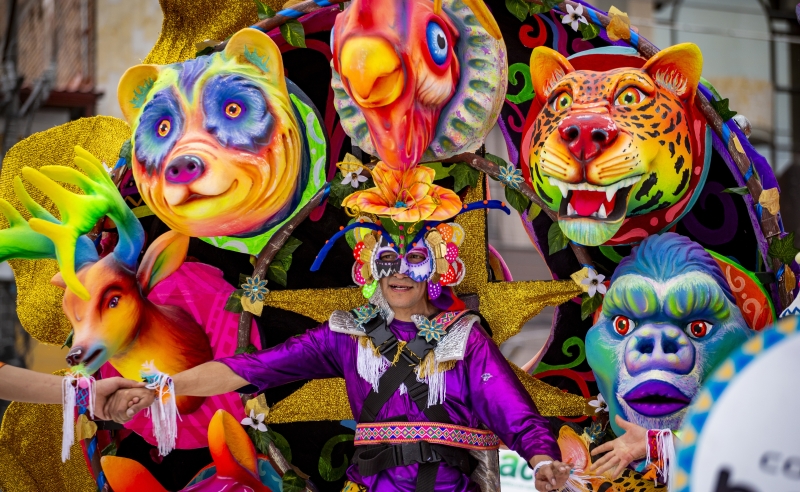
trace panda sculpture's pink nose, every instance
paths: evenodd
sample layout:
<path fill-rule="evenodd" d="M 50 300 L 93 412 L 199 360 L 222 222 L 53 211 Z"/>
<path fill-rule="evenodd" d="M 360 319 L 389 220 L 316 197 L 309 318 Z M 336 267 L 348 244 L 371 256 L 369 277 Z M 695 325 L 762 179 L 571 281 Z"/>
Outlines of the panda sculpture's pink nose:
<path fill-rule="evenodd" d="M 165 170 L 165 178 L 168 182 L 176 184 L 188 184 L 198 179 L 205 172 L 205 166 L 203 161 L 199 157 L 192 155 L 182 155 L 173 159 L 167 166 Z"/>

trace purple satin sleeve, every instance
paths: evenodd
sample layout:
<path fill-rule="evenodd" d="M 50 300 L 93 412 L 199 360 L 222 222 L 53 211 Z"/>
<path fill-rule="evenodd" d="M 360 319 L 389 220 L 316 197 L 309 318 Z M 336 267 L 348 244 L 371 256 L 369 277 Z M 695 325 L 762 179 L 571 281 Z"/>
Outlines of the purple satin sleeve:
<path fill-rule="evenodd" d="M 504 444 L 528 461 L 535 455 L 547 455 L 556 460 L 561 460 L 561 454 L 547 420 L 539 414 L 534 403 L 499 349 L 477 323 L 471 332 L 465 357 L 466 367 L 466 384 L 471 393 L 472 410 L 483 423 L 500 437 Z"/>
<path fill-rule="evenodd" d="M 290 338 L 283 343 L 273 347 L 250 354 L 241 354 L 215 360 L 226 365 L 235 373 L 257 388 L 258 392 L 295 381 L 309 379 L 321 379 L 343 376 L 342 359 L 340 355 L 352 350 L 353 342 L 350 336 L 330 331 L 326 322 L 320 326 L 295 337 Z"/>

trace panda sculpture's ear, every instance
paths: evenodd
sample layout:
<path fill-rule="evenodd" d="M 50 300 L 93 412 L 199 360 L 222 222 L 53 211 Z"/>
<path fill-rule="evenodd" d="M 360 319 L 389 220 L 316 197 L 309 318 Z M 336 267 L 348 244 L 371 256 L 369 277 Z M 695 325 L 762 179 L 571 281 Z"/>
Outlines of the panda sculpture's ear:
<path fill-rule="evenodd" d="M 642 69 L 649 74 L 658 85 L 681 98 L 691 102 L 697 90 L 701 75 L 703 62 L 702 54 L 698 46 L 692 43 L 682 43 L 664 49 L 648 60 Z"/>
<path fill-rule="evenodd" d="M 240 63 L 250 64 L 262 72 L 273 84 L 286 92 L 282 56 L 278 47 L 267 34 L 252 28 L 246 28 L 239 31 L 231 37 L 226 46 L 224 52 L 227 57 L 236 57 Z"/>
<path fill-rule="evenodd" d="M 123 114 L 130 125 L 144 105 L 148 94 L 152 88 L 159 75 L 159 66 L 142 64 L 131 67 L 125 72 L 120 80 L 118 87 L 118 101 Z"/>
<path fill-rule="evenodd" d="M 574 69 L 567 59 L 557 51 L 546 47 L 536 47 L 532 52 L 530 60 L 530 71 L 535 94 L 540 103 L 545 104 L 552 90 L 565 75 L 574 71 Z"/>

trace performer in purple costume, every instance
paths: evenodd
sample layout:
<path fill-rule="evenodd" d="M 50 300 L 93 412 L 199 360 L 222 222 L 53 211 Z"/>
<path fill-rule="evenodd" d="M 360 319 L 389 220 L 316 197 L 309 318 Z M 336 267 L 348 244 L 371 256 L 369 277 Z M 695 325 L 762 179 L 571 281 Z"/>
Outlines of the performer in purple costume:
<path fill-rule="evenodd" d="M 461 279 L 454 279 L 445 286 L 429 287 L 429 283 L 442 283 L 441 266 L 457 265 L 458 259 L 442 263 L 449 239 L 442 240 L 439 229 L 426 227 L 411 241 L 400 241 L 378 224 L 355 224 L 333 237 L 329 245 L 355 227 L 373 229 L 360 256 L 366 264 L 365 295 L 371 291 L 369 303 L 349 312 L 335 311 L 327 323 L 276 346 L 253 354 L 242 354 L 209 362 L 173 376 L 175 395 L 210 396 L 236 390 L 245 393 L 254 393 L 298 380 L 344 377 L 351 408 L 359 423 L 355 436 L 356 452 L 347 478 L 371 491 L 499 491 L 496 450 L 500 440 L 534 466 L 537 490 L 546 491 L 561 489 L 569 477 L 570 467 L 559 462 L 560 452 L 547 421 L 539 414 L 531 398 L 474 314 L 470 314 L 449 286 Z M 121 394 L 120 403 L 110 402 L 115 420 L 125 421 L 150 402 L 129 407 Z M 318 268 L 329 246 L 325 246 L 312 270 Z"/>

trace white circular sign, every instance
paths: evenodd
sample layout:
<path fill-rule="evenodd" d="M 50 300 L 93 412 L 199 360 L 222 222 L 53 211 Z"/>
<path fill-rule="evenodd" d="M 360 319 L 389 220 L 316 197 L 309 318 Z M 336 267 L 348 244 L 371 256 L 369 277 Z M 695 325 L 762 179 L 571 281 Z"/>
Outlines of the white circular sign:
<path fill-rule="evenodd" d="M 794 414 L 800 407 L 800 334 L 797 330 L 798 318 L 783 319 L 777 325 L 758 334 L 723 363 L 706 384 L 690 410 L 681 435 L 682 441 L 678 456 L 679 469 L 676 489 L 681 492 L 800 492 L 800 428 L 795 421 Z"/>

